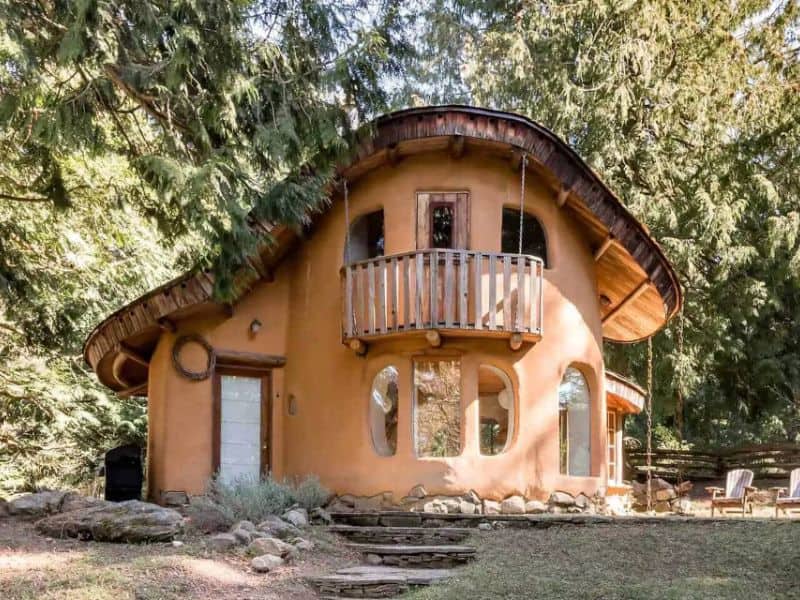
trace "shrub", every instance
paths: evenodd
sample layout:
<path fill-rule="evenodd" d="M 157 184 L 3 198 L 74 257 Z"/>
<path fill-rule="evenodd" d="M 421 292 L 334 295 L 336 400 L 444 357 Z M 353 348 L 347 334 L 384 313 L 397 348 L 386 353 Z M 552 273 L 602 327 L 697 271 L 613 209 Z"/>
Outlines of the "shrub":
<path fill-rule="evenodd" d="M 317 477 L 310 476 L 297 483 L 275 480 L 270 474 L 260 479 L 249 477 L 242 477 L 226 483 L 214 478 L 209 486 L 208 496 L 219 508 L 221 514 L 230 516 L 229 523 L 243 519 L 258 523 L 270 515 L 279 515 L 296 503 L 309 510 L 323 505 L 330 496 L 330 492 L 321 485 Z"/>

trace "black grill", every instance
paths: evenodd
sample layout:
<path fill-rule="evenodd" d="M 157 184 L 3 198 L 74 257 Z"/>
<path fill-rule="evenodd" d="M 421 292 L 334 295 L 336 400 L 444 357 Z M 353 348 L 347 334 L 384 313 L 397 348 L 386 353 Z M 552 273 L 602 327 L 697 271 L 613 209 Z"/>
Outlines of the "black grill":
<path fill-rule="evenodd" d="M 105 499 L 111 501 L 137 500 L 141 499 L 141 494 L 143 481 L 141 449 L 135 445 L 123 445 L 106 452 L 104 463 L 105 467 Z"/>

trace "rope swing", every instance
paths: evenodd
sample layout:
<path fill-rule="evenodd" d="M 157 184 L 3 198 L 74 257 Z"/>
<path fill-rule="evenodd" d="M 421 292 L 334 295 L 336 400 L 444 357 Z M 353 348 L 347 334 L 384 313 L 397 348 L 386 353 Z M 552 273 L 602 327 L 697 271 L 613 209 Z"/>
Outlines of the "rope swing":
<path fill-rule="evenodd" d="M 519 233 L 518 254 L 522 254 L 523 244 L 523 232 L 524 210 L 524 203 L 526 179 L 527 154 L 523 153 L 522 157 L 521 168 L 520 204 Z"/>
<path fill-rule="evenodd" d="M 645 400 L 646 421 L 647 433 L 646 456 L 647 484 L 647 511 L 649 512 L 653 510 L 652 495 L 652 408 L 653 386 L 653 353 L 652 336 L 647 341 L 647 394 Z"/>
<path fill-rule="evenodd" d="M 349 265 L 351 253 L 350 248 L 350 228 L 349 205 L 348 183 L 345 178 L 343 181 L 344 207 L 345 215 L 345 227 L 346 231 L 345 236 L 345 265 Z"/>

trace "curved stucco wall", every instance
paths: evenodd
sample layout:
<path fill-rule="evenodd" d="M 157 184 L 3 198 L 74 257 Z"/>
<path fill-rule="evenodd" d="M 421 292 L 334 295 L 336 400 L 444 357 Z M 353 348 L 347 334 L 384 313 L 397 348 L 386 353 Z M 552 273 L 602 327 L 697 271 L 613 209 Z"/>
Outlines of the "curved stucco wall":
<path fill-rule="evenodd" d="M 338 201 L 322 218 L 310 237 L 278 269 L 274 283 L 261 283 L 235 307 L 233 318 L 182 322 L 179 332 L 201 332 L 215 347 L 287 355 L 286 369 L 273 371 L 273 466 L 277 475 L 298 476 L 314 473 L 335 491 L 362 494 L 392 491 L 398 499 L 419 482 L 432 494 L 473 490 L 486 497 L 500 498 L 516 492 L 535 498 L 555 489 L 592 494 L 605 483 L 605 411 L 601 329 L 593 257 L 581 231 L 555 203 L 552 192 L 533 176 L 528 177 L 525 209 L 539 217 L 547 236 L 550 268 L 545 271 L 543 339 L 514 353 L 505 340 L 469 339 L 446 340 L 441 349 L 430 349 L 424 339 L 399 339 L 372 344 L 366 357 L 358 357 L 341 343 L 341 287 L 339 275 L 344 249 L 344 207 Z M 468 191 L 470 195 L 470 249 L 500 252 L 502 206 L 519 206 L 519 175 L 502 160 L 473 152 L 456 161 L 447 154 L 429 153 L 405 159 L 397 165 L 379 168 L 350 186 L 350 219 L 383 207 L 387 255 L 416 248 L 416 191 Z M 198 494 L 211 473 L 211 382 L 192 383 L 179 377 L 170 364 L 171 335 L 161 339 L 150 370 L 150 459 L 151 495 L 172 488 Z M 441 354 L 460 356 L 462 377 L 462 452 L 458 457 L 418 459 L 413 452 L 411 407 L 412 357 Z M 591 425 L 592 477 L 566 477 L 558 474 L 558 387 L 564 372 L 570 364 L 578 366 L 587 378 L 592 396 Z M 507 451 L 497 456 L 479 456 L 477 375 L 479 364 L 493 364 L 508 373 L 514 385 L 516 400 L 514 439 Z M 395 456 L 381 457 L 372 448 L 368 417 L 369 391 L 375 374 L 389 363 L 399 369 L 398 445 Z M 254 317 L 266 325 L 252 340 L 245 332 Z M 287 398 L 293 397 L 297 414 L 287 415 Z"/>

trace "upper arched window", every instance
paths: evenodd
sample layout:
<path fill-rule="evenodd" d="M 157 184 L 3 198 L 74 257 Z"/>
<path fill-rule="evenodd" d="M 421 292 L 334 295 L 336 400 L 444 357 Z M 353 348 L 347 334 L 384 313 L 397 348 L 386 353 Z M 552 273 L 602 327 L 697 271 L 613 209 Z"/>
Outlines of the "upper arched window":
<path fill-rule="evenodd" d="M 564 374 L 558 391 L 559 409 L 559 433 L 560 473 L 573 476 L 590 476 L 590 391 L 586 380 L 582 373 L 575 367 L 569 367 Z"/>
<path fill-rule="evenodd" d="M 378 257 L 384 255 L 384 213 L 382 209 L 358 216 L 350 225 L 349 256 L 347 247 L 345 249 L 345 262 L 351 263 Z"/>
<path fill-rule="evenodd" d="M 549 267 L 545 234 L 540 222 L 534 215 L 524 211 L 522 221 L 522 254 L 532 255 L 541 258 L 544 263 L 545 269 Z M 512 208 L 503 208 L 502 221 L 501 252 L 515 254 L 519 252 L 520 230 L 520 210 Z"/>
<path fill-rule="evenodd" d="M 396 453 L 397 441 L 398 388 L 398 369 L 393 366 L 386 366 L 374 378 L 370 394 L 369 413 L 370 427 L 373 445 L 378 455 L 385 456 L 391 456 Z"/>
<path fill-rule="evenodd" d="M 493 366 L 482 364 L 479 368 L 478 383 L 480 430 L 480 451 L 482 455 L 495 455 L 507 450 L 512 439 L 514 416 L 514 396 L 513 387 L 507 373 Z"/>

